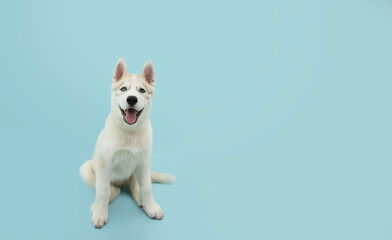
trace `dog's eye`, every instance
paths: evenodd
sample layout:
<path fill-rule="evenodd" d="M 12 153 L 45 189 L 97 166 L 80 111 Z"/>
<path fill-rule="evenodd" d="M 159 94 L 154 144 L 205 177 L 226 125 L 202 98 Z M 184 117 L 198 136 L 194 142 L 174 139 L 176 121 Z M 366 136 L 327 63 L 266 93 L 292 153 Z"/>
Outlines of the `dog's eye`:
<path fill-rule="evenodd" d="M 127 91 L 127 88 L 126 87 L 122 87 L 120 90 L 123 92 Z"/>
<path fill-rule="evenodd" d="M 139 92 L 144 93 L 145 93 L 145 89 L 144 88 L 140 88 L 139 91 Z"/>

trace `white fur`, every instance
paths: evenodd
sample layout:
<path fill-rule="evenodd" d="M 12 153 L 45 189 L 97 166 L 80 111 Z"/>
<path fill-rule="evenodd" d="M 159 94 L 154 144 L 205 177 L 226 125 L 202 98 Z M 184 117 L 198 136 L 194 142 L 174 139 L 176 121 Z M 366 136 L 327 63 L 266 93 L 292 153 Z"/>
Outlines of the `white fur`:
<path fill-rule="evenodd" d="M 106 121 L 105 126 L 98 138 L 92 160 L 86 162 L 81 166 L 80 171 L 82 177 L 89 186 L 96 189 L 96 195 L 95 200 L 91 208 L 92 214 L 92 222 L 95 227 L 100 228 L 107 222 L 108 216 L 108 204 L 112 201 L 119 195 L 121 186 L 129 184 L 131 193 L 136 202 L 141 206 L 150 218 L 162 219 L 164 215 L 160 207 L 153 198 L 152 191 L 151 182 L 172 183 L 176 180 L 173 175 L 154 173 L 150 173 L 150 153 L 152 145 L 152 128 L 148 117 L 154 92 L 154 69 L 150 60 L 146 63 L 141 74 L 128 74 L 127 68 L 124 60 L 120 58 L 115 68 L 113 79 L 112 89 L 111 112 Z M 138 111 L 143 110 L 136 123 L 130 125 L 125 122 L 120 108 L 124 110 L 131 107 L 127 102 L 127 96 L 136 96 L 138 100 L 137 104 L 132 107 Z M 140 93 L 140 88 L 145 88 L 145 93 Z M 121 87 L 126 87 L 127 91 L 121 91 Z"/>

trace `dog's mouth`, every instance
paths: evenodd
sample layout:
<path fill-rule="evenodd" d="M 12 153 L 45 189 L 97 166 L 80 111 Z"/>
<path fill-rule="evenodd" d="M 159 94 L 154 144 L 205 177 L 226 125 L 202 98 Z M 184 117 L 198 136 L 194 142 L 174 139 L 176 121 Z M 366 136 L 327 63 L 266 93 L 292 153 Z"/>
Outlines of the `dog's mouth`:
<path fill-rule="evenodd" d="M 122 112 L 124 122 L 130 125 L 132 125 L 136 123 L 143 110 L 142 108 L 140 111 L 138 111 L 135 109 L 129 109 L 123 110 L 120 106 L 121 114 Z"/>

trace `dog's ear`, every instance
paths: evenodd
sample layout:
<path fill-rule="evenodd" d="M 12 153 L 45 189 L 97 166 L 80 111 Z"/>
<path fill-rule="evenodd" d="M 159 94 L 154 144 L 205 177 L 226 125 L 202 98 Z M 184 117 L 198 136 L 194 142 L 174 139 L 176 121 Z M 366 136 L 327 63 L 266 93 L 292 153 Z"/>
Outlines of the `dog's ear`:
<path fill-rule="evenodd" d="M 146 80 L 150 85 L 154 85 L 155 79 L 155 73 L 153 65 L 151 61 L 152 60 L 150 60 L 145 63 L 145 64 L 142 71 L 142 75 L 144 76 Z"/>
<path fill-rule="evenodd" d="M 122 77 L 123 75 L 127 74 L 127 69 L 126 64 L 123 58 L 120 58 L 117 63 L 114 70 L 113 81 L 115 82 L 119 81 Z"/>

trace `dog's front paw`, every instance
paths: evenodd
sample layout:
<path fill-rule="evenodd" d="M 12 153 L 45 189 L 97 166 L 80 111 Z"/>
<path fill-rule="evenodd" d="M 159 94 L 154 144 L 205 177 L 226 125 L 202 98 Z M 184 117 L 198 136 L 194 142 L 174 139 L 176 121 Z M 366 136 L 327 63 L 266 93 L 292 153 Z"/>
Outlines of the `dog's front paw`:
<path fill-rule="evenodd" d="M 159 205 L 155 204 L 157 203 L 153 203 L 151 204 L 143 205 L 143 209 L 150 218 L 155 219 L 162 219 L 164 216 L 164 214 L 162 210 Z"/>
<path fill-rule="evenodd" d="M 101 228 L 107 223 L 108 215 L 108 207 L 97 207 L 95 203 L 94 202 L 91 208 L 92 214 L 92 224 L 93 224 L 95 228 Z"/>

